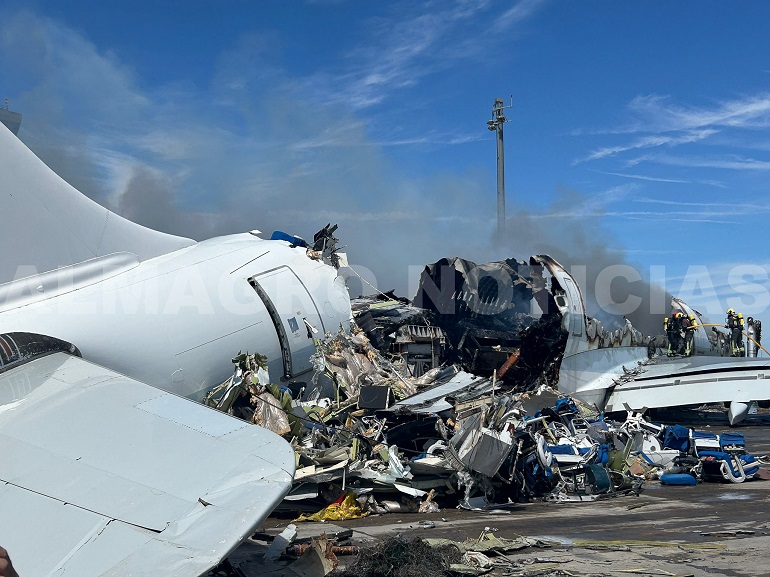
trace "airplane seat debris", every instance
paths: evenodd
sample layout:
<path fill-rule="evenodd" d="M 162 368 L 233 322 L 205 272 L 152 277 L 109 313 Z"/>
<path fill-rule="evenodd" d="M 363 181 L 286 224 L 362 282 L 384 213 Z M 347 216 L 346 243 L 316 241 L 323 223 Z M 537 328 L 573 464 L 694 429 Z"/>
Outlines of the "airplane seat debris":
<path fill-rule="evenodd" d="M 708 445 L 703 447 L 697 455 L 701 458 L 702 473 L 706 480 L 723 480 L 738 483 L 754 478 L 759 471 L 759 463 L 755 457 L 747 452 L 745 445 L 745 435 L 738 433 L 721 433 L 719 436 L 711 435 L 717 439 L 710 439 Z"/>
<path fill-rule="evenodd" d="M 586 464 L 584 466 L 586 486 L 590 486 L 590 494 L 602 494 L 610 491 L 613 486 L 609 471 L 602 466 L 593 464 Z"/>
<path fill-rule="evenodd" d="M 759 470 L 759 465 L 756 460 L 752 455 L 732 455 L 727 453 L 716 451 L 702 451 L 700 455 L 702 468 L 702 474 L 705 480 L 725 480 L 734 483 L 741 483 L 748 479 L 752 478 Z"/>
<path fill-rule="evenodd" d="M 671 449 L 686 453 L 690 447 L 690 429 L 687 428 L 680 425 L 673 425 L 666 428 L 663 447 L 667 449 Z"/>
<path fill-rule="evenodd" d="M 719 438 L 719 449 L 725 452 L 745 451 L 745 435 L 740 433 L 720 433 Z"/>
<path fill-rule="evenodd" d="M 546 444 L 545 438 L 541 434 L 536 434 L 535 437 L 537 444 L 537 453 L 538 461 L 542 467 L 546 468 L 550 467 L 553 461 L 553 455 Z"/>
<path fill-rule="evenodd" d="M 690 430 L 690 446 L 694 455 L 698 458 L 703 451 L 719 451 L 721 447 L 719 437 L 718 435 L 695 430 Z"/>

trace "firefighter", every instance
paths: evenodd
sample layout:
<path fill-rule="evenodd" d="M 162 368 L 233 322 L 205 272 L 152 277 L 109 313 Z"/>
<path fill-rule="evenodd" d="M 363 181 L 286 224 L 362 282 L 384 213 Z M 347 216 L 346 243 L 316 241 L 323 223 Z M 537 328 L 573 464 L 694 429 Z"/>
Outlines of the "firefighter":
<path fill-rule="evenodd" d="M 668 339 L 668 356 L 673 356 L 680 353 L 681 329 L 681 319 L 682 313 L 678 311 L 674 311 L 670 318 L 664 320 L 664 325 Z"/>
<path fill-rule="evenodd" d="M 726 312 L 726 322 L 725 326 L 730 332 L 731 356 L 736 357 L 741 357 L 745 356 L 745 351 L 743 339 L 743 318 L 742 314 L 738 313 L 732 308 L 728 308 Z"/>
<path fill-rule="evenodd" d="M 683 350 L 682 353 L 686 356 L 692 356 L 694 351 L 694 333 L 697 328 L 697 324 L 694 315 L 690 315 L 688 316 L 682 315 L 683 346 Z"/>
<path fill-rule="evenodd" d="M 664 320 L 664 330 L 666 334 L 667 338 L 668 345 L 667 350 L 667 356 L 674 356 L 674 348 L 673 348 L 675 340 L 673 328 L 674 323 L 673 318 L 665 317 Z"/>

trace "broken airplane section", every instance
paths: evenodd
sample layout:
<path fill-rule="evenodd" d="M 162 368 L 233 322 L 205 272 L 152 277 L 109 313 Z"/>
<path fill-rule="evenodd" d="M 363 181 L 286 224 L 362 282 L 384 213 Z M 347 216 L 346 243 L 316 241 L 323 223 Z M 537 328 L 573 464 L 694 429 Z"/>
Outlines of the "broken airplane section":
<path fill-rule="evenodd" d="M 0 435 L 3 457 L 0 467 L 0 504 L 3 510 L 0 539 L 21 575 L 176 575 L 203 575 L 249 535 L 291 488 L 295 461 L 291 447 L 276 434 L 195 403 L 229 376 L 233 352 L 260 350 L 274 374 L 288 384 L 311 379 L 315 334 L 348 326 L 350 304 L 331 226 L 323 229 L 310 247 L 301 239 L 280 233 L 265 241 L 254 231 L 198 242 L 146 229 L 95 204 L 54 173 L 0 123 L 0 211 L 6 216 L 0 236 L 8 249 L 0 261 Z"/>

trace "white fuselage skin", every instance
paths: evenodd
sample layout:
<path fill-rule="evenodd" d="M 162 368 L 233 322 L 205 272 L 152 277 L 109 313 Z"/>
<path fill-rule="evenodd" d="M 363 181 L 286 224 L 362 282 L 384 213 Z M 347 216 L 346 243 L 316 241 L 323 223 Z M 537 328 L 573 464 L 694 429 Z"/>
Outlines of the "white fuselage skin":
<path fill-rule="evenodd" d="M 242 352 L 266 354 L 272 381 L 309 380 L 312 373 L 310 358 L 316 347 L 314 339 L 349 326 L 351 308 L 344 278 L 331 266 L 307 256 L 305 248 L 292 248 L 287 241 L 264 240 L 250 232 L 211 239 L 143 262 L 130 253 L 118 253 L 0 286 L 0 333 L 31 332 L 52 336 L 76 345 L 85 359 L 162 389 L 197 400 L 232 374 L 231 358 Z"/>

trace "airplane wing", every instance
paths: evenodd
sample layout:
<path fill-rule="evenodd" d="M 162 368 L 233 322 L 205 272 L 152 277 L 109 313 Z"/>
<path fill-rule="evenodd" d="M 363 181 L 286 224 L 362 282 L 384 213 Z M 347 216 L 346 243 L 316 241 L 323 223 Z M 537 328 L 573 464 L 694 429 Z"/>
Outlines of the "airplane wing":
<path fill-rule="evenodd" d="M 6 248 L 0 259 L 0 284 L 118 252 L 131 252 L 141 261 L 195 244 L 193 240 L 152 230 L 120 217 L 86 197 L 58 176 L 28 149 L 4 124 L 0 123 L 0 174 L 3 178 L 0 194 L 0 214 L 15 216 L 4 220 L 0 232 L 0 245 Z"/>
<path fill-rule="evenodd" d="M 730 402 L 744 403 L 770 399 L 770 383 L 764 382 L 770 378 L 770 360 L 765 358 L 729 357 L 659 357 L 644 367 L 640 373 L 627 381 L 619 384 L 612 389 L 605 407 L 605 411 L 624 411 L 626 405 L 633 409 L 671 407 L 695 404 Z"/>
<path fill-rule="evenodd" d="M 7 548 L 21 576 L 145 576 L 186 577 L 202 575 L 221 561 L 260 524 L 290 489 L 294 471 L 294 453 L 289 444 L 269 431 L 147 385 L 64 352 L 49 352 L 8 363 L 8 339 L 0 342 L 0 546 Z"/>

